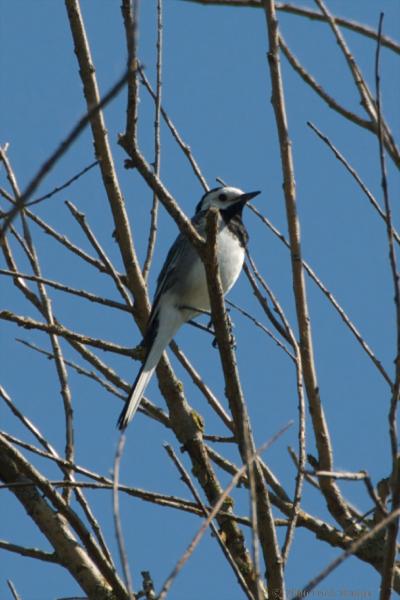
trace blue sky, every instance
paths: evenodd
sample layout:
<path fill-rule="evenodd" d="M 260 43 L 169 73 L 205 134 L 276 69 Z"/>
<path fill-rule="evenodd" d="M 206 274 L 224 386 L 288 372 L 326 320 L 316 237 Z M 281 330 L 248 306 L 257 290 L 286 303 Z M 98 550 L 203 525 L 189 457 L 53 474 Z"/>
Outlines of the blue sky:
<path fill-rule="evenodd" d="M 163 104 L 195 155 L 210 186 L 217 176 L 245 190 L 263 190 L 254 203 L 286 235 L 286 226 L 279 152 L 270 95 L 265 18 L 260 10 L 207 7 L 177 0 L 164 0 Z M 395 353 L 395 319 L 384 224 L 340 164 L 305 123 L 311 120 L 336 144 L 381 203 L 377 142 L 372 135 L 345 121 L 320 101 L 282 59 L 290 135 L 292 140 L 304 256 L 344 308 L 391 375 Z M 2 2 L 0 22 L 1 55 L 0 144 L 10 143 L 9 156 L 22 189 L 86 109 L 63 2 L 46 0 Z M 375 483 L 389 474 L 390 462 L 387 417 L 390 395 L 386 383 L 317 288 L 307 280 L 319 383 L 334 448 L 335 468 L 351 471 L 366 469 Z M 238 314 L 233 312 L 240 372 L 257 445 L 297 416 L 294 369 L 282 351 Z M 56 373 L 45 359 L 14 342 L 17 336 L 48 348 L 46 336 L 0 322 L 1 384 L 58 449 L 63 452 L 63 413 Z M 138 589 L 142 569 L 151 571 L 158 589 L 201 524 L 196 518 L 131 499 L 121 498 L 122 514 L 134 583 Z M 101 473 L 111 473 L 117 438 L 115 423 L 121 407 L 120 401 L 73 371 L 69 373 L 74 406 L 77 462 Z M 328 26 L 280 13 L 281 29 L 289 46 L 319 82 L 346 107 L 361 114 L 360 102 L 343 58 Z M 131 485 L 187 497 L 187 492 L 162 448 L 165 441 L 180 449 L 170 433 L 139 413 L 129 429 L 120 480 Z M 95 169 L 64 192 L 37 207 L 37 214 L 84 248 L 91 250 L 63 202 L 70 199 L 83 213 L 119 270 L 123 267 L 112 236 L 113 226 L 99 174 Z M 122 73 L 126 61 L 119 2 L 85 0 L 82 7 L 101 92 L 106 91 Z M 208 534 L 174 585 L 171 596 L 175 600 L 221 599 L 238 600 L 242 597 L 215 541 Z M 45 600 L 78 593 L 77 585 L 63 570 L 1 551 L 0 597 L 9 598 L 6 579 L 12 579 L 23 600 Z M 104 114 L 140 260 L 144 259 L 152 195 L 135 172 L 123 170 L 124 153 L 115 141 L 125 125 L 125 93 L 121 93 Z M 54 292 L 52 305 L 59 319 L 78 331 L 129 346 L 138 344 L 140 335 L 127 316 Z M 282 244 L 249 211 L 244 217 L 250 233 L 250 251 L 295 328 L 295 318 L 289 256 Z M 117 295 L 107 278 L 90 269 L 32 226 L 44 276 L 117 299 Z M 163 181 L 189 216 L 203 192 L 184 158 L 163 125 L 161 171 Z M 298 530 L 287 567 L 287 588 L 298 589 L 339 552 L 318 542 L 307 531 Z M 187 326 L 176 336 L 179 344 L 224 404 L 224 384 L 217 355 L 207 336 Z M 384 32 L 395 39 L 400 39 L 400 5 L 395 1 L 354 2 L 329 1 L 332 12 L 377 28 L 380 10 L 385 12 Z M 1 538 L 47 549 L 47 543 L 4 489 L 0 493 Z M 352 558 L 320 586 L 324 591 L 360 590 L 376 596 L 380 577 L 369 567 Z M 42 183 L 38 196 L 65 181 L 93 160 L 91 136 L 87 130 Z M 382 84 L 384 113 L 396 136 L 399 131 L 400 80 L 397 55 L 382 49 Z M 155 2 L 141 2 L 140 55 L 150 81 L 155 82 Z M 292 494 L 295 472 L 285 447 L 297 446 L 296 424 L 264 457 Z M 375 43 L 347 30 L 344 34 L 372 90 Z M 161 207 L 158 239 L 150 279 L 151 292 L 166 251 L 176 235 L 176 226 Z M 111 549 L 116 552 L 110 492 L 94 491 L 86 493 L 103 525 Z M 141 148 L 150 162 L 153 156 L 153 105 L 142 89 L 139 132 Z M 208 433 L 226 434 L 178 364 L 176 368 L 193 408 L 205 416 Z M 38 314 L 15 290 L 10 280 L 0 279 L 1 307 L 39 320 Z M 229 297 L 266 323 L 243 275 Z M 302 506 L 307 511 L 331 522 L 319 494 L 306 484 Z M 361 512 L 371 507 L 361 483 L 350 482 L 342 486 L 343 493 Z M 105 356 L 126 382 L 133 380 L 138 366 L 127 359 Z M 398 177 L 388 159 L 389 186 L 395 223 L 400 227 L 397 203 L 400 189 Z M 4 406 L 0 404 L 2 429 L 33 442 Z M 238 491 L 235 506 L 239 514 L 248 514 L 247 494 Z M 155 404 L 165 408 L 155 380 L 146 393 Z M 60 476 L 55 469 L 40 461 L 36 463 L 50 477 Z M 13 240 L 21 271 L 29 268 Z M 315 453 L 311 428 L 308 420 L 308 452 Z M 239 460 L 232 448 L 218 448 L 234 461 Z M 78 359 L 64 343 L 66 358 Z"/>

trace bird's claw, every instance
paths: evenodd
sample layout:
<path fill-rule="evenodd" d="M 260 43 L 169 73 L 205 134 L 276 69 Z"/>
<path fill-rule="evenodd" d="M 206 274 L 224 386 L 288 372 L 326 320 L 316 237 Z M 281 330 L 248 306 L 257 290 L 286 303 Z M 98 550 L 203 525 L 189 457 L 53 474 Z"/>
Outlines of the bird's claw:
<path fill-rule="evenodd" d="M 229 338 L 229 343 L 231 347 L 231 348 L 236 349 L 237 346 L 235 337 L 233 333 L 233 329 L 234 325 L 233 322 L 228 314 L 227 315 L 227 319 Z M 217 339 L 215 336 L 214 339 L 212 343 L 213 348 L 217 348 L 218 344 Z M 211 322 L 210 322 L 208 328 L 213 323 Z"/>

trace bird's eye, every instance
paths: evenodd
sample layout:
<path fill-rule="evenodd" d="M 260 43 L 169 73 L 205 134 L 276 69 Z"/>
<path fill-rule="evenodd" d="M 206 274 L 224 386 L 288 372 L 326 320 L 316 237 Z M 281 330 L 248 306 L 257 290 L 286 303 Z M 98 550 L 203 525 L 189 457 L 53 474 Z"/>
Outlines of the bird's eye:
<path fill-rule="evenodd" d="M 227 195 L 224 193 L 220 193 L 218 197 L 220 201 L 225 202 L 227 199 Z"/>

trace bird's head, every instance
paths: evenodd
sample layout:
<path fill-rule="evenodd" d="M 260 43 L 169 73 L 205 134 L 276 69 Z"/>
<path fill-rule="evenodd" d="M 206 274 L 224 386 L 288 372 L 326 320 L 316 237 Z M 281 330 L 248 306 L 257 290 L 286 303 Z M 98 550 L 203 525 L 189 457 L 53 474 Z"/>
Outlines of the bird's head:
<path fill-rule="evenodd" d="M 240 210 L 244 207 L 247 202 L 259 194 L 260 192 L 258 191 L 246 193 L 236 187 L 224 186 L 213 189 L 205 193 L 196 207 L 196 213 L 212 208 L 216 208 L 220 210 L 225 210 L 235 206 Z"/>

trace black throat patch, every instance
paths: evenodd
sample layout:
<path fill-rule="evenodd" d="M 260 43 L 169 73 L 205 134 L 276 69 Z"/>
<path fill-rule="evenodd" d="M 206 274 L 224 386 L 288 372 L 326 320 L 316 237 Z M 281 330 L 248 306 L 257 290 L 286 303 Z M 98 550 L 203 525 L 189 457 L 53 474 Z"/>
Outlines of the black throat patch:
<path fill-rule="evenodd" d="M 246 248 L 249 238 L 247 230 L 243 223 L 242 218 L 242 213 L 244 205 L 240 201 L 236 203 L 225 209 L 220 209 L 220 213 L 229 230 L 239 241 L 240 245 L 244 248 Z"/>

